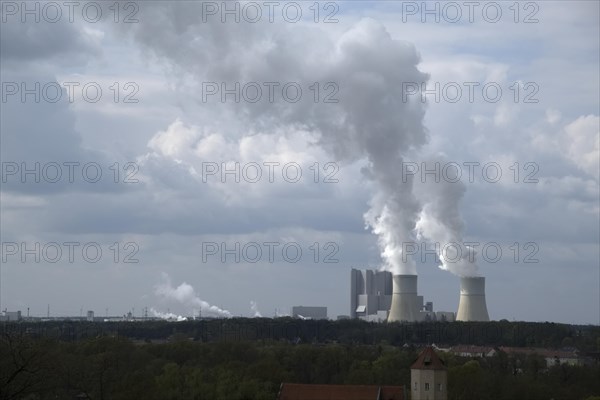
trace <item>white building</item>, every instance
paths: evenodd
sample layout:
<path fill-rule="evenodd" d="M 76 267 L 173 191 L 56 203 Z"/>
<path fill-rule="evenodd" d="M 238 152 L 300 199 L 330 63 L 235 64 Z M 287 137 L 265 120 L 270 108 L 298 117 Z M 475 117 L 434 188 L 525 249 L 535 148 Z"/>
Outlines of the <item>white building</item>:
<path fill-rule="evenodd" d="M 6 322 L 11 321 L 20 321 L 22 318 L 21 311 L 8 311 L 4 310 L 0 315 L 0 321 Z"/>

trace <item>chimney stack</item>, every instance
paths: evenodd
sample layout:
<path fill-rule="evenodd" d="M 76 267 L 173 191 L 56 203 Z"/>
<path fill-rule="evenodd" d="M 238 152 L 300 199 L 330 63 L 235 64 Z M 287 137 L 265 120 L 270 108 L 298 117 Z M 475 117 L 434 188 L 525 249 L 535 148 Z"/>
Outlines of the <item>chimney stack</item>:
<path fill-rule="evenodd" d="M 489 317 L 486 304 L 485 293 L 485 277 L 461 277 L 461 283 L 460 298 L 458 310 L 456 318 L 457 321 L 489 321 Z"/>
<path fill-rule="evenodd" d="M 418 321 L 420 316 L 420 307 L 418 303 L 417 288 L 417 275 L 393 275 L 393 290 L 391 307 L 387 322 L 400 322 L 398 321 L 413 322 Z"/>

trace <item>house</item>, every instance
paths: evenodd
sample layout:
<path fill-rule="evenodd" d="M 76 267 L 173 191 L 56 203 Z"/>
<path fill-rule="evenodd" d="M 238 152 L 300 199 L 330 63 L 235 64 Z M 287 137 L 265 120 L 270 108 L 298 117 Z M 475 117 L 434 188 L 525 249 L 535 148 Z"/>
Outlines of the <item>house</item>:
<path fill-rule="evenodd" d="M 583 361 L 576 350 L 557 350 L 541 348 L 531 348 L 509 347 L 500 347 L 499 349 L 507 354 L 512 355 L 518 354 L 529 355 L 535 354 L 544 358 L 548 367 L 555 365 L 560 365 L 565 364 L 578 366 L 583 365 Z"/>
<path fill-rule="evenodd" d="M 447 400 L 447 369 L 443 361 L 437 355 L 432 346 L 429 346 L 422 350 L 417 359 L 411 366 L 411 400 Z"/>
<path fill-rule="evenodd" d="M 406 390 L 411 389 L 410 400 L 447 400 L 447 369 L 444 363 L 439 357 L 432 346 L 424 348 L 410 368 L 411 372 L 411 385 L 409 389 L 402 386 L 358 385 L 334 385 L 282 383 L 280 389 L 277 400 L 408 400 L 409 396 Z"/>
<path fill-rule="evenodd" d="M 457 356 L 463 357 L 478 358 L 490 357 L 494 356 L 497 352 L 494 348 L 490 347 L 483 346 L 459 345 L 451 348 L 451 353 Z"/>

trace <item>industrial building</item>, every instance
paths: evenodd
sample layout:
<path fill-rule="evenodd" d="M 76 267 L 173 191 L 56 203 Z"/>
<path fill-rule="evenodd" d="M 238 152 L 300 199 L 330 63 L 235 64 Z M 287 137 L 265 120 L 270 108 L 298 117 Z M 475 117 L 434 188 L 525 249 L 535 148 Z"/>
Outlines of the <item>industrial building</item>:
<path fill-rule="evenodd" d="M 417 275 L 393 275 L 393 291 L 391 308 L 387 320 L 389 322 L 407 322 L 430 321 L 455 321 L 455 316 L 453 312 L 445 311 L 439 311 L 435 312 L 433 309 L 433 302 L 423 303 L 423 296 L 418 295 L 417 286 Z"/>
<path fill-rule="evenodd" d="M 4 310 L 0 315 L 0 321 L 4 322 L 13 321 L 19 321 L 23 318 L 22 317 L 21 311 L 10 311 Z"/>
<path fill-rule="evenodd" d="M 421 313 L 423 309 L 423 302 L 422 297 L 418 296 L 417 291 L 417 275 L 393 275 L 393 289 L 392 304 L 388 318 L 388 322 L 397 322 L 404 321 L 411 322 L 423 320 Z"/>
<path fill-rule="evenodd" d="M 350 318 L 358 318 L 366 320 L 376 320 L 381 321 L 386 319 L 391 306 L 392 294 L 392 274 L 388 271 L 380 271 L 351 269 L 351 285 Z"/>
<path fill-rule="evenodd" d="M 444 311 L 434 312 L 433 302 L 424 302 L 424 297 L 417 294 L 417 275 L 393 275 L 388 271 L 380 271 L 351 269 L 351 290 L 350 313 L 351 318 L 382 322 L 383 321 L 395 322 L 404 321 L 408 322 L 423 321 L 454 321 L 455 317 L 454 312 Z"/>
<path fill-rule="evenodd" d="M 327 307 L 317 306 L 293 306 L 292 309 L 292 317 L 296 318 L 307 319 L 327 319 Z"/>
<path fill-rule="evenodd" d="M 487 309 L 485 295 L 485 277 L 461 277 L 460 298 L 458 310 L 456 318 L 459 321 L 489 321 L 489 315 Z"/>

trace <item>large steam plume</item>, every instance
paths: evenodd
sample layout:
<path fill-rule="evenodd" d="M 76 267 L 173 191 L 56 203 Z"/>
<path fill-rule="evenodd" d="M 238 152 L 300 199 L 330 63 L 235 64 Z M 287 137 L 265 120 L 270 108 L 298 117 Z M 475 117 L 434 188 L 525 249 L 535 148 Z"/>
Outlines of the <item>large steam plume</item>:
<path fill-rule="evenodd" d="M 184 282 L 176 287 L 172 286 L 170 278 L 168 274 L 162 273 L 163 282 L 155 287 L 155 294 L 160 297 L 166 300 L 174 301 L 188 308 L 194 315 L 201 311 L 203 316 L 205 315 L 217 317 L 230 317 L 233 315 L 228 311 L 210 304 L 197 296 L 192 286 Z"/>
<path fill-rule="evenodd" d="M 417 224 L 418 239 L 425 239 L 434 245 L 441 263 L 440 268 L 451 272 L 459 276 L 478 276 L 478 267 L 476 261 L 476 252 L 473 247 L 465 245 L 463 235 L 464 223 L 460 214 L 459 205 L 466 190 L 464 183 L 457 181 L 451 177 L 442 177 L 438 176 L 438 180 L 429 175 L 429 179 L 425 179 L 417 187 L 416 191 L 423 203 Z M 435 170 L 435 164 L 440 165 L 447 164 L 442 158 L 437 159 L 424 163 L 423 167 L 430 171 Z"/>
<path fill-rule="evenodd" d="M 311 132 L 316 142 L 341 162 L 367 161 L 364 175 L 374 183 L 374 192 L 365 216 L 366 226 L 376 233 L 386 269 L 398 273 L 415 274 L 416 270 L 414 262 L 403 257 L 402 243 L 413 240 L 420 207 L 413 193 L 413 179 L 403 180 L 400 173 L 403 159 L 410 151 L 427 143 L 427 134 L 423 124 L 424 106 L 420 100 L 420 93 L 407 97 L 405 83 L 414 83 L 413 91 L 429 78 L 417 68 L 420 58 L 413 45 L 392 38 L 383 25 L 371 19 L 363 19 L 342 34 L 329 34 L 314 24 L 223 24 L 219 21 L 201 22 L 190 9 L 181 9 L 182 5 L 201 8 L 193 3 L 172 2 L 148 9 L 147 23 L 131 27 L 131 33 L 155 56 L 188 73 L 197 88 L 203 82 L 242 82 L 300 82 L 306 90 L 300 101 L 293 103 L 282 101 L 269 102 L 264 98 L 253 104 L 244 102 L 216 105 L 202 122 L 216 130 L 232 131 L 224 121 L 236 121 L 246 132 L 277 133 L 298 129 Z M 333 82 L 339 90 L 335 95 L 335 103 L 316 102 L 306 88 L 313 82 Z M 166 25 L 176 27 L 156 40 L 155 31 L 163 30 Z M 207 104 L 198 108 L 198 117 L 205 111 Z M 215 118 L 215 112 L 221 112 L 221 118 Z M 181 88 L 192 87 L 188 81 Z"/>

